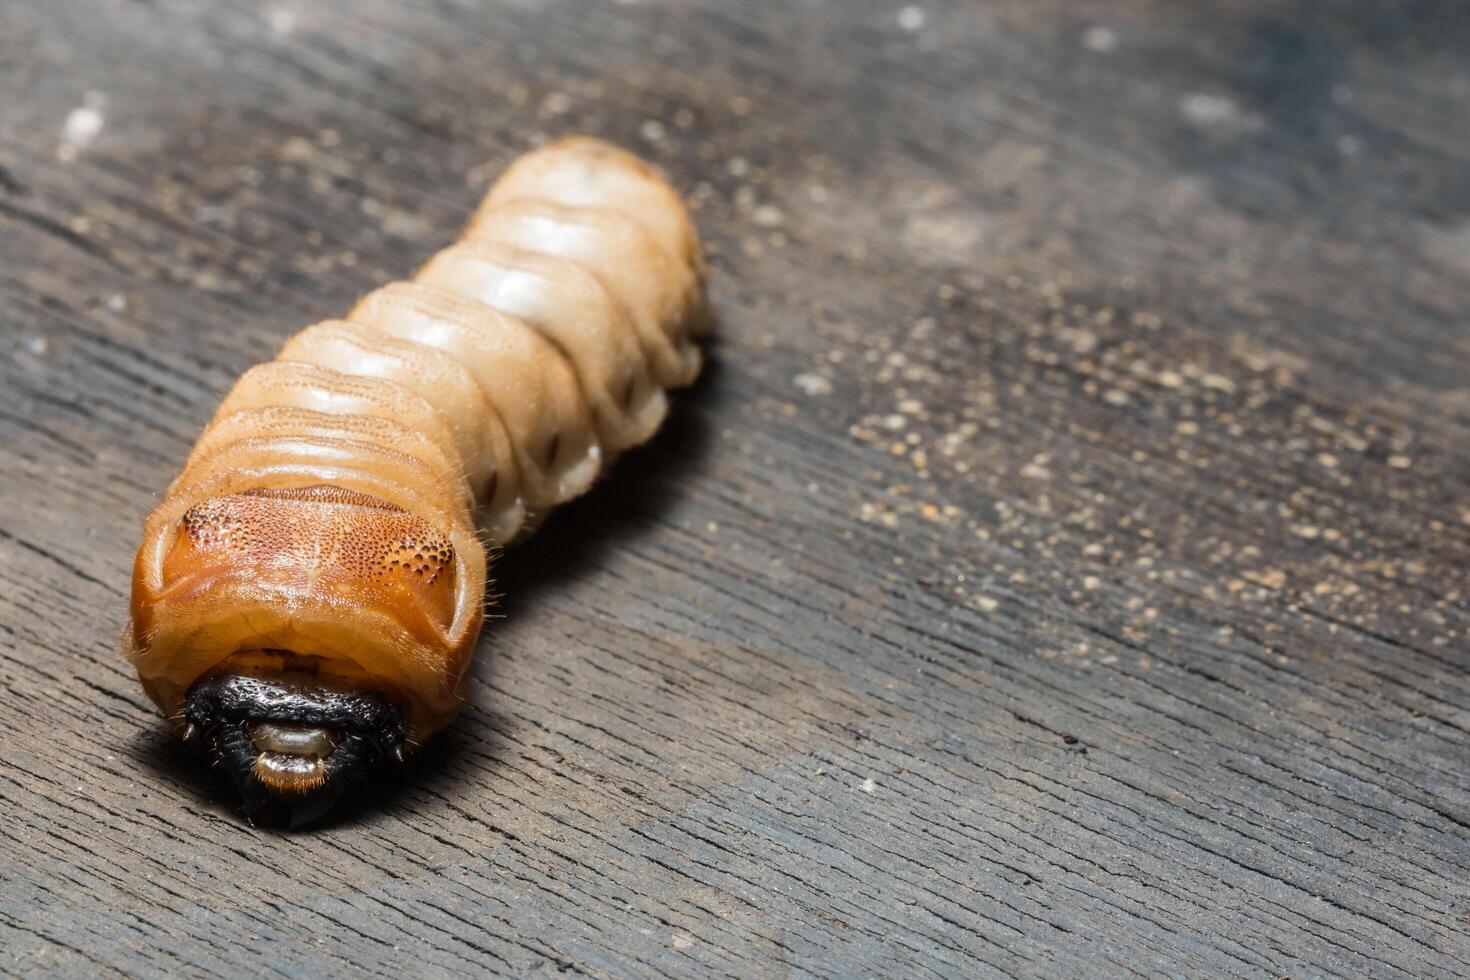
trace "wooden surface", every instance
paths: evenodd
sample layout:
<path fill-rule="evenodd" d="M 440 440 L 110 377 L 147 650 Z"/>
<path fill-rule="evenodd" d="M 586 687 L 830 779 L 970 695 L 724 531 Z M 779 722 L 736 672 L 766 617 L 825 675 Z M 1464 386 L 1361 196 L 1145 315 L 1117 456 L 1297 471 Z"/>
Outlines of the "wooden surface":
<path fill-rule="evenodd" d="M 463 967 L 511 974 L 1420 976 L 1470 971 L 1470 59 L 1470 12 L 1453 3 L 1006 0 L 994 3 L 348 2 L 7 2 L 0 40 L 0 973 L 440 976 Z M 253 832 L 165 732 L 114 647 L 140 522 L 233 378 L 293 331 L 408 270 L 452 237 L 500 166 L 544 137 L 580 130 L 611 137 L 652 156 L 692 195 L 711 253 L 720 326 L 708 377 L 678 401 L 670 429 L 498 567 L 504 617 L 489 628 L 459 726 L 362 809 L 313 834 Z"/>

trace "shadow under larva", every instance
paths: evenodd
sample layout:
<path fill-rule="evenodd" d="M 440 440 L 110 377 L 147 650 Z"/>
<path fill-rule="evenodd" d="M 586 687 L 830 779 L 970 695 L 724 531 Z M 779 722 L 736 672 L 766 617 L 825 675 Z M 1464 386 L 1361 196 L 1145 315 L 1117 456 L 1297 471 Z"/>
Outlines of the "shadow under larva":
<path fill-rule="evenodd" d="M 273 361 L 248 370 L 226 397 L 146 525 L 135 565 L 126 648 L 145 689 L 185 740 L 197 740 L 237 787 L 251 821 L 300 825 L 318 819 L 352 786 L 411 753 L 454 719 L 484 613 L 488 550 L 526 538 L 553 507 L 586 491 L 620 453 L 649 439 L 668 413 L 667 391 L 690 384 L 702 368 L 698 341 L 710 328 L 701 245 L 682 200 L 652 168 L 629 153 L 592 138 L 571 138 L 523 156 L 494 185 L 458 241 L 432 257 L 414 277 L 365 296 L 343 319 L 314 324 L 288 340 Z"/>

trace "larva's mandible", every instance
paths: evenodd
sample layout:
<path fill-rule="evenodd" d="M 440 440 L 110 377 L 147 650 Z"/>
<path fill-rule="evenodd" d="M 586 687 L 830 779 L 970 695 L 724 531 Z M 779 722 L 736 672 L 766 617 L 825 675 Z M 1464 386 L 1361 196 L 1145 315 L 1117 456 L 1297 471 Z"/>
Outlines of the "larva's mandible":
<path fill-rule="evenodd" d="M 703 259 L 694 226 L 677 194 L 643 161 L 601 141 L 575 137 L 521 157 L 495 184 L 459 241 L 431 258 L 414 279 L 385 286 L 362 299 L 345 319 L 315 324 L 288 340 L 275 360 L 247 371 L 226 398 L 146 525 L 134 570 L 128 652 L 147 692 L 188 740 L 197 737 L 233 777 L 254 819 L 310 820 L 386 759 L 398 758 L 452 721 L 482 620 L 486 582 L 486 546 L 503 546 L 527 534 L 549 508 L 585 491 L 617 454 L 650 438 L 667 412 L 666 390 L 691 383 L 701 367 L 696 340 L 707 328 Z"/>

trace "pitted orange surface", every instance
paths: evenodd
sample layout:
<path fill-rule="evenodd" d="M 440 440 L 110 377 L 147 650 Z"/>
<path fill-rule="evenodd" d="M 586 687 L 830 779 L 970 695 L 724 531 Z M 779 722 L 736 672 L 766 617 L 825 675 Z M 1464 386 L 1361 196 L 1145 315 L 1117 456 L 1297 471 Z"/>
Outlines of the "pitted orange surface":
<path fill-rule="evenodd" d="M 359 492 L 331 486 L 262 489 L 206 500 L 189 509 L 181 523 L 181 531 L 164 562 L 166 591 L 207 589 L 227 575 L 245 570 L 258 577 L 300 581 L 303 587 L 352 596 L 360 601 L 387 607 L 411 619 L 410 610 L 426 605 L 437 629 L 447 629 L 454 611 L 454 549 L 448 538 L 419 518 L 390 503 Z"/>

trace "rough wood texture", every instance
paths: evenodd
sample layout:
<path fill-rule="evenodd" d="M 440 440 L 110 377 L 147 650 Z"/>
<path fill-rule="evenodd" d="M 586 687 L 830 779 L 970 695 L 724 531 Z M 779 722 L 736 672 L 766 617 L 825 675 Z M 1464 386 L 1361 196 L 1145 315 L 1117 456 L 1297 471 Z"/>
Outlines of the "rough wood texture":
<path fill-rule="evenodd" d="M 805 975 L 1427 975 L 1470 971 L 1470 589 L 1470 67 L 1470 17 L 1460 4 L 1014 0 L 992 3 L 329 3 L 86 2 L 6 4 L 0 16 L 0 702 L 0 970 L 14 974 L 437 974 L 464 967 L 513 973 Z M 312 835 L 270 835 L 245 828 L 157 722 L 113 645 L 140 523 L 231 380 L 294 330 L 407 271 L 452 237 L 495 172 L 541 138 L 577 130 L 621 140 L 661 162 L 697 202 L 722 319 L 710 376 L 677 403 L 672 428 L 500 566 L 504 619 L 491 625 L 460 725 L 367 809 Z"/>

